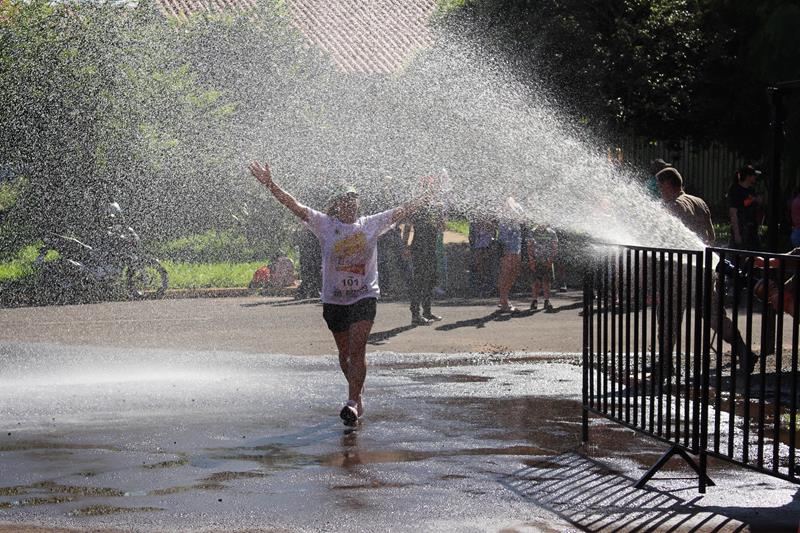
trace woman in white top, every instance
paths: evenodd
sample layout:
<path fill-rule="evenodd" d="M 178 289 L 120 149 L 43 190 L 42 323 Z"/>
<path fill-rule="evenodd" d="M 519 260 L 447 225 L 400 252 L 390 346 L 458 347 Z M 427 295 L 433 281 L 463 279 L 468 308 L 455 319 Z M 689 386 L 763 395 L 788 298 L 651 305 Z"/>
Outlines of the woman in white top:
<path fill-rule="evenodd" d="M 301 204 L 273 182 L 268 163 L 251 162 L 249 168 L 254 177 L 268 188 L 275 198 L 306 224 L 319 240 L 322 252 L 323 286 L 322 294 L 323 316 L 334 337 L 338 349 L 340 366 L 348 382 L 348 400 L 339 414 L 345 425 L 355 426 L 364 412 L 362 393 L 366 375 L 366 345 L 375 317 L 376 301 L 380 294 L 377 267 L 377 239 L 399 221 L 416 211 L 429 200 L 430 193 L 419 199 L 371 216 L 358 217 L 359 201 L 357 192 L 351 187 L 342 190 L 334 197 L 328 215 Z"/>

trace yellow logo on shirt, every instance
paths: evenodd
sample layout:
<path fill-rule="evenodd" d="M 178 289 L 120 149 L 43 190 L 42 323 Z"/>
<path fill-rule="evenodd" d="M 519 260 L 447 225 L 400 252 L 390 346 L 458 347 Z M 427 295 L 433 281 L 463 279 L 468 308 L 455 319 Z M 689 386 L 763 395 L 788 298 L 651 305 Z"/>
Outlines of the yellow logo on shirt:
<path fill-rule="evenodd" d="M 367 245 L 365 233 L 358 233 L 335 242 L 333 249 L 333 257 L 335 261 L 335 267 L 337 271 L 349 272 L 364 275 L 365 273 L 365 254 Z"/>

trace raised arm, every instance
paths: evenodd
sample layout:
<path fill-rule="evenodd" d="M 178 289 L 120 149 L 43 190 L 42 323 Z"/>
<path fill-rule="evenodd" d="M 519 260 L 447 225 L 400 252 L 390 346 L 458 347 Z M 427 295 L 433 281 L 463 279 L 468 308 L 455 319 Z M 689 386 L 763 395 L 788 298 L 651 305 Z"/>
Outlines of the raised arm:
<path fill-rule="evenodd" d="M 424 195 L 416 199 L 407 202 L 399 206 L 394 212 L 392 218 L 392 225 L 412 215 L 427 204 L 431 202 L 433 194 L 431 191 L 427 191 Z"/>
<path fill-rule="evenodd" d="M 731 229 L 733 239 L 735 244 L 740 245 L 742 244 L 742 240 L 741 235 L 739 230 L 738 215 L 738 209 L 732 206 L 729 210 Z"/>
<path fill-rule="evenodd" d="M 263 167 L 259 162 L 254 161 L 249 164 L 249 169 L 252 175 L 260 182 L 266 186 L 275 198 L 295 215 L 304 221 L 308 221 L 308 212 L 306 208 L 298 203 L 291 195 L 282 189 L 272 180 L 271 173 L 268 163 L 265 162 Z"/>

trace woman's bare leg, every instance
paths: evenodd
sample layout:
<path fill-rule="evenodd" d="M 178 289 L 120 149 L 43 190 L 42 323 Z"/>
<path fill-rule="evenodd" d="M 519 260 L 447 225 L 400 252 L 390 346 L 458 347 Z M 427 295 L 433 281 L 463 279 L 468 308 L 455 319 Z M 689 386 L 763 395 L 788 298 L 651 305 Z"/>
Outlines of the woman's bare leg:
<path fill-rule="evenodd" d="M 349 329 L 341 332 L 332 332 L 337 346 L 338 351 L 340 368 L 347 379 L 349 368 L 349 353 L 350 333 Z"/>
<path fill-rule="evenodd" d="M 500 307 L 509 307 L 509 302 L 508 300 L 510 291 L 518 275 L 520 266 L 520 258 L 519 254 L 507 253 L 501 258 L 501 269 L 498 286 L 499 298 Z"/>
<path fill-rule="evenodd" d="M 362 399 L 362 394 L 366 376 L 366 344 L 373 325 L 373 321 L 363 320 L 350 325 L 349 331 L 349 365 L 346 373 L 349 389 L 349 399 L 355 401 L 358 405 L 358 413 L 360 417 L 363 413 L 364 409 Z"/>

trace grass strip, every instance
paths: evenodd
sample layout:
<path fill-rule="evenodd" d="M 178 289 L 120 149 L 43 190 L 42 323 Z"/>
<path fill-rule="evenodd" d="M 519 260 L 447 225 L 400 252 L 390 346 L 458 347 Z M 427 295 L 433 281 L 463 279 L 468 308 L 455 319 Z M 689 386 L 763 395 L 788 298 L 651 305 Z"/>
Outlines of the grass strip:
<path fill-rule="evenodd" d="M 228 262 L 212 263 L 179 263 L 171 261 L 162 261 L 163 266 L 167 269 L 169 277 L 169 288 L 178 289 L 211 288 L 244 288 L 248 286 L 256 269 L 268 263 L 266 261 L 260 261 L 237 263 Z"/>

